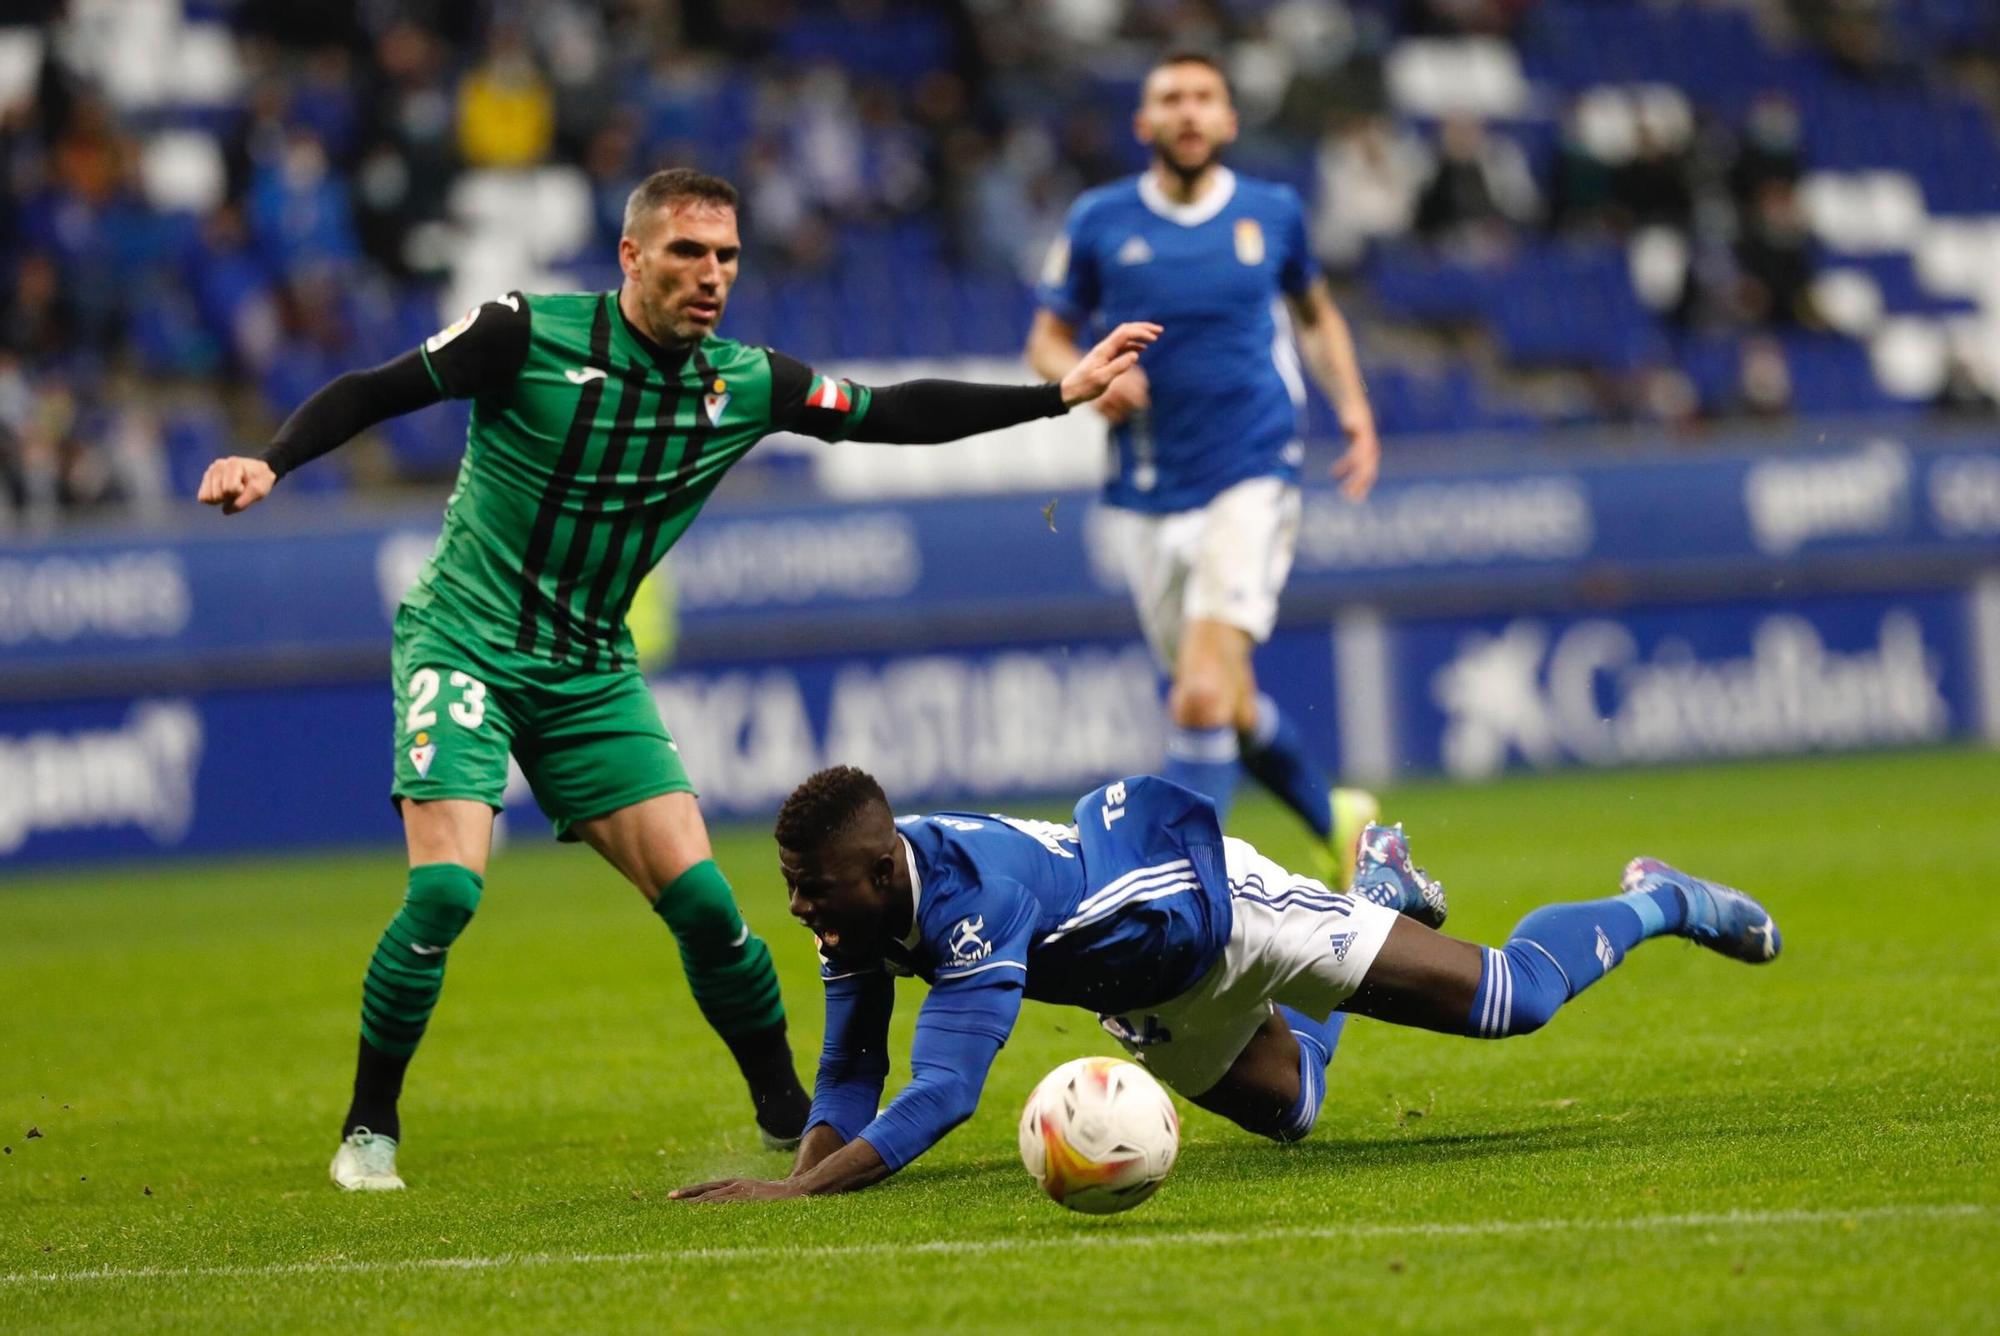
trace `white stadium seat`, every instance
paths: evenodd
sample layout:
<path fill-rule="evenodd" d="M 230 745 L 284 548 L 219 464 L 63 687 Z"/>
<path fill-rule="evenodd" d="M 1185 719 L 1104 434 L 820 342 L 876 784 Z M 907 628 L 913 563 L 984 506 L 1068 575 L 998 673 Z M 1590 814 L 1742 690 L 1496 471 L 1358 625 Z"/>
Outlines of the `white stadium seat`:
<path fill-rule="evenodd" d="M 1808 174 L 1801 183 L 1800 200 L 1811 231 L 1832 249 L 1858 254 L 1911 250 L 1921 243 L 1929 223 L 1920 187 L 1907 173 L 1893 171 L 1857 173 L 1820 172 Z"/>
<path fill-rule="evenodd" d="M 218 23 L 187 24 L 182 30 L 170 78 L 173 100 L 185 105 L 218 106 L 238 102 L 242 96 L 245 82 L 236 39 L 226 25 Z"/>
<path fill-rule="evenodd" d="M 1830 268 L 1816 275 L 1812 284 L 1812 294 L 1815 307 L 1830 326 L 1841 333 L 1856 337 L 1865 337 L 1880 325 L 1884 311 L 1884 299 L 1879 285 L 1873 277 L 1862 270 L 1847 268 Z"/>
<path fill-rule="evenodd" d="M 1876 379 L 1886 393 L 1905 400 L 1927 401 L 1936 397 L 1945 386 L 1951 353 L 1949 336 L 1938 322 L 1909 316 L 1887 322 L 1871 341 L 1871 358 Z"/>
<path fill-rule="evenodd" d="M 46 46 L 44 35 L 41 30 L 29 27 L 0 27 L 0 107 L 10 106 L 33 98 Z"/>
<path fill-rule="evenodd" d="M 205 211 L 221 204 L 227 191 L 226 166 L 220 149 L 211 135 L 191 129 L 159 133 L 146 140 L 140 163 L 140 174 L 146 198 L 152 207 L 164 211 Z"/>
<path fill-rule="evenodd" d="M 1387 59 L 1386 76 L 1391 98 L 1399 109 L 1412 115 L 1438 117 L 1464 113 L 1489 118 L 1517 117 L 1530 109 L 1531 91 L 1514 47 L 1494 38 L 1437 39 L 1423 38 L 1398 42 Z"/>

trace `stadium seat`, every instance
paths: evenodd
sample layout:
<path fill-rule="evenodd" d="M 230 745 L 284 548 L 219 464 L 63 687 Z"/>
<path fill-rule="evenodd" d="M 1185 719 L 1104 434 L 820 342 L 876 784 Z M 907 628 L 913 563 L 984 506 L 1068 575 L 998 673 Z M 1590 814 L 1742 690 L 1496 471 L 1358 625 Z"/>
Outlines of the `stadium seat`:
<path fill-rule="evenodd" d="M 1415 116 L 1438 117 L 1460 114 L 1491 118 L 1518 117 L 1529 108 L 1531 96 L 1516 50 L 1505 42 L 1492 38 L 1419 38 L 1398 42 L 1387 58 L 1385 74 L 1391 98 L 1399 109 Z"/>
<path fill-rule="evenodd" d="M 203 212 L 223 202 L 227 186 L 227 170 L 220 147 L 212 136 L 196 130 L 168 130 L 154 135 L 145 143 L 140 162 L 140 177 L 149 205 L 163 212 Z"/>
<path fill-rule="evenodd" d="M 1936 399 L 1947 383 L 1951 353 L 1949 336 L 1940 322 L 1908 316 L 1885 323 L 1870 344 L 1871 363 L 1876 380 L 1888 394 L 1898 399 L 1926 403 Z"/>
<path fill-rule="evenodd" d="M 45 34 L 41 29 L 29 26 L 0 26 L 0 105 L 13 106 L 32 100 L 41 70 L 46 44 Z"/>

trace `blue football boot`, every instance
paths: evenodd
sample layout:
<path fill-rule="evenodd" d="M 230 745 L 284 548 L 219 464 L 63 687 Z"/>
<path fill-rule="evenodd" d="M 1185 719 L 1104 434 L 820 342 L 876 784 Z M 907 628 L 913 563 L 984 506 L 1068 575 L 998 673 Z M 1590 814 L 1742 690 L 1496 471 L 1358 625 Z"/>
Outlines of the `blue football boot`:
<path fill-rule="evenodd" d="M 1620 884 L 1627 893 L 1671 887 L 1680 893 L 1686 908 L 1684 924 L 1679 934 L 1725 956 L 1756 965 L 1774 959 L 1782 948 L 1782 938 L 1772 916 L 1753 898 L 1728 886 L 1695 877 L 1655 858 L 1637 857 L 1627 864 Z"/>
<path fill-rule="evenodd" d="M 1391 909 L 1433 929 L 1440 928 L 1447 917 L 1445 889 L 1412 864 L 1409 847 L 1400 822 L 1391 826 L 1370 823 L 1361 831 L 1351 894 Z"/>

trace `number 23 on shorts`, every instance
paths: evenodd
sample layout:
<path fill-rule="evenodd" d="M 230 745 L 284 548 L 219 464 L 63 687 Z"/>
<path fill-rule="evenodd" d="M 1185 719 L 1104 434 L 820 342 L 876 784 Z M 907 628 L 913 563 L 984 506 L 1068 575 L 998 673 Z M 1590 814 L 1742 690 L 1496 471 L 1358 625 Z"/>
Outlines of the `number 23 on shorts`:
<path fill-rule="evenodd" d="M 411 674 L 407 686 L 408 704 L 404 720 L 405 732 L 412 734 L 434 727 L 440 718 L 435 706 L 444 686 L 448 685 L 456 695 L 444 703 L 448 715 L 454 722 L 467 729 L 477 729 L 484 720 L 487 689 L 484 683 L 462 671 L 450 669 L 448 679 L 437 668 L 423 667 Z"/>

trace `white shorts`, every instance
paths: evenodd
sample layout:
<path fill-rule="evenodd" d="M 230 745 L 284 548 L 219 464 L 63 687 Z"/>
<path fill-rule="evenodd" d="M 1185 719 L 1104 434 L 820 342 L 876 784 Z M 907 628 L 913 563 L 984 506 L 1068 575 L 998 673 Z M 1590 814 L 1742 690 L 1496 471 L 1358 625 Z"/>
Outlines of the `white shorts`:
<path fill-rule="evenodd" d="M 1199 1096 L 1223 1077 L 1279 1003 L 1321 1020 L 1357 991 L 1398 916 L 1393 910 L 1330 890 L 1320 882 L 1286 870 L 1241 839 L 1225 838 L 1225 860 L 1235 919 L 1222 954 L 1193 989 L 1144 1013 L 1102 1017 L 1104 1027 L 1158 1078 L 1186 1096 Z"/>
<path fill-rule="evenodd" d="M 1197 509 L 1160 515 L 1107 506 L 1100 513 L 1101 531 L 1127 581 L 1148 643 L 1165 671 L 1174 669 L 1184 622 L 1193 619 L 1215 620 L 1242 629 L 1260 644 L 1269 638 L 1275 624 L 1279 596 L 1293 563 L 1300 520 L 1300 489 L 1276 477 L 1258 477 L 1233 485 Z"/>

